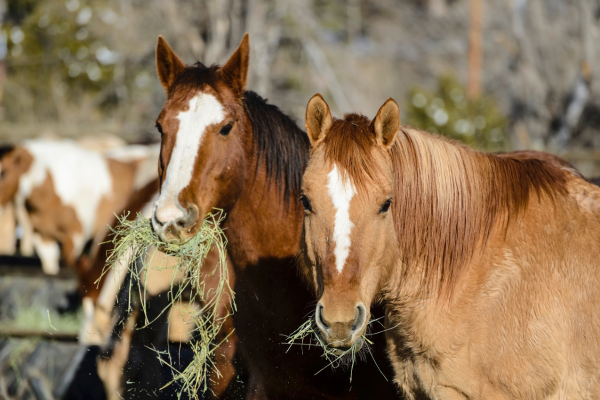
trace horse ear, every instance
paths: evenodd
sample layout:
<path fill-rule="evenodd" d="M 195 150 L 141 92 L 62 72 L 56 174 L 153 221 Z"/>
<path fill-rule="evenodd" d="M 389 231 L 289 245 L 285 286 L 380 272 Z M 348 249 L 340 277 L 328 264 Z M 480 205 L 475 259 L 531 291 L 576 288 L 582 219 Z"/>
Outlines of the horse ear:
<path fill-rule="evenodd" d="M 305 125 L 308 136 L 312 146 L 324 139 L 333 122 L 329 107 L 321 95 L 317 93 L 309 101 L 307 107 L 305 119 Z"/>
<path fill-rule="evenodd" d="M 377 144 L 389 149 L 393 144 L 400 127 L 399 105 L 390 97 L 379 110 L 373 122 L 374 132 L 375 130 Z"/>
<path fill-rule="evenodd" d="M 156 60 L 157 72 L 161 83 L 167 93 L 168 93 L 169 89 L 175 80 L 179 73 L 185 69 L 185 65 L 167 43 L 163 37 L 159 35 L 156 50 Z"/>
<path fill-rule="evenodd" d="M 12 161 L 16 170 L 21 174 L 26 173 L 29 169 L 32 163 L 33 159 L 30 153 L 23 147 L 19 147 L 14 148 L 11 152 Z"/>
<path fill-rule="evenodd" d="M 226 83 L 228 83 L 233 89 L 236 95 L 242 96 L 246 86 L 249 64 L 250 53 L 249 34 L 246 33 L 237 49 L 222 68 L 221 73 Z"/>

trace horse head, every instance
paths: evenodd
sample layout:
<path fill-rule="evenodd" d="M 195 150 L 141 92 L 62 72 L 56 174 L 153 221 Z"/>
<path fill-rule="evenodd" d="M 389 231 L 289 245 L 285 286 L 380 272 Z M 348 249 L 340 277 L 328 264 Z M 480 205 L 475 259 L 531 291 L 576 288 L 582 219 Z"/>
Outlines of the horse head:
<path fill-rule="evenodd" d="M 158 76 L 167 94 L 167 100 L 156 122 L 156 126 L 161 135 L 161 152 L 159 161 L 160 195 L 154 206 L 152 221 L 153 227 L 163 241 L 181 243 L 188 240 L 196 234 L 205 215 L 217 207 L 226 211 L 233 206 L 241 191 L 247 172 L 245 168 L 247 158 L 251 157 L 251 139 L 247 133 L 251 127 L 243 107 L 243 99 L 249 63 L 249 41 L 246 33 L 239 47 L 223 67 L 214 66 L 206 67 L 200 63 L 186 67 L 163 38 L 159 37 L 156 54 Z"/>
<path fill-rule="evenodd" d="M 323 337 L 331 348 L 340 353 L 354 346 L 361 348 L 370 316 L 370 308 L 382 286 L 393 253 L 382 251 L 395 240 L 393 219 L 389 211 L 392 204 L 393 173 L 388 150 L 393 143 L 399 128 L 399 108 L 391 98 L 382 106 L 373 122 L 361 115 L 347 114 L 344 119 L 332 119 L 328 106 L 320 95 L 316 95 L 309 101 L 306 113 L 306 128 L 312 145 L 311 156 L 303 180 L 301 197 L 305 212 L 301 259 L 305 275 L 312 284 L 319 300 L 316 307 L 315 321 Z"/>

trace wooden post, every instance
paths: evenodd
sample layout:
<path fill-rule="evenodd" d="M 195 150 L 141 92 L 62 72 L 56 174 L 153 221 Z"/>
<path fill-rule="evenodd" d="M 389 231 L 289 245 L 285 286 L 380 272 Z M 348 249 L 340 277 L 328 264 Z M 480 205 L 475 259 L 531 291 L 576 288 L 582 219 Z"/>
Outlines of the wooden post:
<path fill-rule="evenodd" d="M 482 53 L 482 0 L 471 0 L 470 11 L 469 47 L 468 64 L 468 72 L 467 95 L 470 98 L 474 98 L 479 96 L 481 91 L 481 75 Z"/>

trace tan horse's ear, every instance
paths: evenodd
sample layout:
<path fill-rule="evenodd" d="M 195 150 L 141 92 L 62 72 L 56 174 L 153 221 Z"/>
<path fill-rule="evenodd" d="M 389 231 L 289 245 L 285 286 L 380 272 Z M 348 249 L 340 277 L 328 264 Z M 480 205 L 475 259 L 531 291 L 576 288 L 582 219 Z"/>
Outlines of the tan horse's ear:
<path fill-rule="evenodd" d="M 389 149 L 393 144 L 400 127 L 400 117 L 398 104 L 390 97 L 379 110 L 373 122 L 374 132 L 375 130 L 377 144 Z"/>
<path fill-rule="evenodd" d="M 241 97 L 245 89 L 249 66 L 250 51 L 249 38 L 249 34 L 246 32 L 239 46 L 229 59 L 226 64 L 222 67 L 221 71 L 224 81 L 232 87 L 236 95 Z"/>
<path fill-rule="evenodd" d="M 159 35 L 156 50 L 156 63 L 158 76 L 163 87 L 168 94 L 169 89 L 175 80 L 179 73 L 185 69 L 185 65 L 167 43 L 163 37 Z"/>
<path fill-rule="evenodd" d="M 324 139 L 332 124 L 333 123 L 331 114 L 328 105 L 320 94 L 315 94 L 309 101 L 307 107 L 305 119 L 305 125 L 308 136 L 312 146 Z"/>

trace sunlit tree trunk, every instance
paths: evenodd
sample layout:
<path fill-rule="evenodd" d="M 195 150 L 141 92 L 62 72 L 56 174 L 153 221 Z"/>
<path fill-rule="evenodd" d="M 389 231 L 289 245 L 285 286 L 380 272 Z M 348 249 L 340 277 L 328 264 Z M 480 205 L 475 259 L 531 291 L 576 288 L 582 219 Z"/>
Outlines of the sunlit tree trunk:
<path fill-rule="evenodd" d="M 467 94 L 471 99 L 479 96 L 481 89 L 481 75 L 482 53 L 482 4 L 483 0 L 471 0 L 470 13 L 469 47 L 469 64 L 467 90 Z"/>

